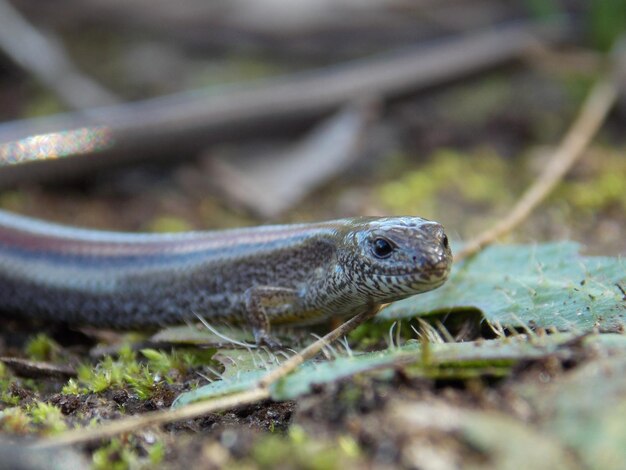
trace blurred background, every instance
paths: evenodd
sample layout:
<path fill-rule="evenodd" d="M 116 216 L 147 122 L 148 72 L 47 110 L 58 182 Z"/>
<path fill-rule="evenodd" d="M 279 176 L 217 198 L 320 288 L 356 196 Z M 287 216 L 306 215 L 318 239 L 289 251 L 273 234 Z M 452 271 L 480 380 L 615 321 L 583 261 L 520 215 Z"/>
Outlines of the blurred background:
<path fill-rule="evenodd" d="M 626 0 L 563 1 L 427 0 L 213 0 L 54 0 L 0 0 L 0 208 L 80 226 L 133 231 L 169 231 L 217 228 L 275 222 L 308 221 L 358 215 L 411 214 L 442 221 L 453 238 L 469 238 L 503 216 L 543 168 L 551 151 L 570 125 L 591 85 L 611 65 L 608 51 L 626 27 Z M 625 253 L 626 175 L 626 107 L 622 98 L 590 149 L 546 203 L 512 237 L 519 242 L 570 238 L 585 243 L 589 253 L 616 254 Z"/>

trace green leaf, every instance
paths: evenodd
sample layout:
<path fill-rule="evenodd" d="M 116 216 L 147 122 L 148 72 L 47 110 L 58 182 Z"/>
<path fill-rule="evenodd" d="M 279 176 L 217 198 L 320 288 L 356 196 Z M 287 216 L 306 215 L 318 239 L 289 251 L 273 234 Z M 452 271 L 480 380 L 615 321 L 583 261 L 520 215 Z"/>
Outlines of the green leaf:
<path fill-rule="evenodd" d="M 193 402 L 210 399 L 251 389 L 255 384 L 267 371 L 262 370 L 251 371 L 243 372 L 239 375 L 231 379 L 217 380 L 194 390 L 180 394 L 172 404 L 172 408 L 177 408 Z"/>
<path fill-rule="evenodd" d="M 220 375 L 225 379 L 229 379 L 238 377 L 247 372 L 261 370 L 269 370 L 276 365 L 276 360 L 273 355 L 269 354 L 265 350 L 251 349 L 232 349 L 228 350 L 220 350 L 213 358 L 223 366 L 223 370 Z"/>
<path fill-rule="evenodd" d="M 311 392 L 315 386 L 336 381 L 360 373 L 377 370 L 389 370 L 398 366 L 410 366 L 409 374 L 430 377 L 462 378 L 484 374 L 504 375 L 518 361 L 558 354 L 567 354 L 565 350 L 560 353 L 560 346 L 573 338 L 573 334 L 558 334 L 543 337 L 536 337 L 531 340 L 521 336 L 503 339 L 461 343 L 427 344 L 426 349 L 414 339 L 401 347 L 346 357 L 339 357 L 332 361 L 320 362 L 309 361 L 301 366 L 293 373 L 272 385 L 270 389 L 272 398 L 276 400 L 289 400 Z M 178 407 L 195 401 L 209 399 L 249 389 L 268 371 L 262 370 L 244 370 L 237 375 L 210 383 L 191 392 L 181 394 L 171 406 Z"/>
<path fill-rule="evenodd" d="M 607 257 L 587 257 L 579 254 L 579 245 L 571 242 L 561 242 L 533 245 L 506 245 L 489 247 L 473 258 L 456 264 L 447 283 L 439 289 L 394 303 L 383 309 L 378 316 L 383 319 L 393 319 L 440 313 L 446 313 L 473 308 L 481 310 L 487 320 L 500 323 L 504 327 L 523 324 L 546 328 L 555 327 L 561 330 L 587 331 L 595 327 L 607 330 L 618 330 L 623 326 L 626 312 L 624 295 L 617 286 L 626 287 L 626 271 L 623 259 Z"/>

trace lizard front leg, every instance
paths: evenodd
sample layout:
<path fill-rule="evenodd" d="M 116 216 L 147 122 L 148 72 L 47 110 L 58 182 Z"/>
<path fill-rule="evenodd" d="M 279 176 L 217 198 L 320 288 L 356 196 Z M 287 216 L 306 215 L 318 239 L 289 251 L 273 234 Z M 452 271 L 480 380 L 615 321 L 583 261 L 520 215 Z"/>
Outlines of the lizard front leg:
<path fill-rule="evenodd" d="M 282 345 L 276 340 L 270 336 L 270 318 L 287 314 L 296 310 L 301 301 L 301 297 L 296 289 L 271 286 L 255 286 L 247 289 L 244 293 L 245 306 L 247 319 L 252 327 L 255 340 L 257 344 L 264 344 L 272 348 L 278 348 Z"/>

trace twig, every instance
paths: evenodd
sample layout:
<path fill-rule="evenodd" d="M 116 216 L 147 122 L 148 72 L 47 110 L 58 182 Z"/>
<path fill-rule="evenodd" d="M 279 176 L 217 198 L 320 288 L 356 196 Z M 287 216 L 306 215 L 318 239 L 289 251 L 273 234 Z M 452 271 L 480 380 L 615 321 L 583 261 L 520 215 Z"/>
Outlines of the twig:
<path fill-rule="evenodd" d="M 197 173 L 190 172 L 190 176 L 196 179 L 199 188 L 206 188 L 207 175 L 211 182 L 225 197 L 226 201 L 237 207 L 244 207 L 265 219 L 275 218 L 297 204 L 315 189 L 348 168 L 363 152 L 361 151 L 368 132 L 372 128 L 377 106 L 372 100 L 351 104 L 324 120 L 295 145 L 284 151 L 273 149 L 260 155 L 250 158 L 233 159 L 231 155 L 217 156 L 210 152 L 206 160 L 207 172 Z"/>
<path fill-rule="evenodd" d="M 320 70 L 241 85 L 188 92 L 117 106 L 90 110 L 88 114 L 74 113 L 14 122 L 0 125 L 0 167 L 0 186 L 16 185 L 22 182 L 66 178 L 87 172 L 94 172 L 104 167 L 157 156 L 175 158 L 206 148 L 209 143 L 250 135 L 267 135 L 269 131 L 284 132 L 287 127 L 308 122 L 355 100 L 374 98 L 385 99 L 433 86 L 522 56 L 540 39 L 562 38 L 564 29 L 558 24 L 543 24 L 525 23 L 505 26 L 449 39 L 427 46 L 413 47 Z M 64 158 L 50 160 L 41 148 L 51 148 Z M 87 135 L 84 145 L 77 146 L 77 130 Z M 103 141 L 102 145 L 94 145 L 93 133 Z M 33 162 L 15 166 L 14 162 Z"/>
<path fill-rule="evenodd" d="M 82 428 L 66 432 L 58 436 L 33 445 L 38 448 L 47 448 L 93 441 L 112 437 L 121 433 L 133 431 L 147 426 L 163 424 L 182 420 L 195 418 L 209 413 L 257 402 L 269 398 L 269 390 L 256 387 L 250 390 L 208 401 L 204 401 L 190 404 L 175 410 L 166 409 L 119 419 L 97 427 L 88 429 Z"/>
<path fill-rule="evenodd" d="M 258 382 L 259 387 L 266 388 L 275 382 L 288 374 L 304 362 L 314 356 L 327 345 L 351 331 L 364 322 L 376 315 L 381 307 L 377 305 L 371 307 L 367 310 L 353 317 L 320 339 L 316 341 L 307 347 L 298 354 L 293 356 L 278 367 L 270 372 Z"/>
<path fill-rule="evenodd" d="M 375 306 L 355 316 L 331 332 L 313 343 L 296 355 L 290 358 L 279 366 L 262 377 L 252 389 L 212 400 L 193 403 L 174 410 L 162 410 L 120 419 L 91 429 L 76 429 L 62 434 L 34 445 L 34 447 L 45 448 L 88 442 L 115 436 L 121 433 L 133 431 L 147 426 L 164 424 L 181 420 L 195 418 L 209 413 L 253 403 L 270 398 L 270 385 L 284 377 L 304 362 L 314 356 L 324 347 L 374 316 L 379 311 L 379 306 Z"/>
<path fill-rule="evenodd" d="M 0 362 L 12 369 L 13 373 L 18 376 L 32 378 L 37 378 L 48 377 L 62 380 L 66 380 L 70 378 L 76 377 L 77 373 L 73 366 L 62 364 L 57 364 L 20 358 L 0 356 Z"/>
<path fill-rule="evenodd" d="M 45 35 L 28 22 L 7 0 L 0 0 L 0 47 L 14 62 L 33 75 L 48 88 L 56 94 L 70 108 L 81 109 L 118 103 L 118 99 L 111 93 L 85 75 L 81 74 L 65 52 L 59 40 L 49 33 Z"/>
<path fill-rule="evenodd" d="M 522 223 L 531 213 L 549 194 L 561 180 L 587 147 L 601 126 L 615 102 L 618 95 L 618 91 L 613 77 L 604 77 L 596 83 L 586 99 L 577 118 L 551 157 L 545 169 L 521 197 L 508 215 L 493 226 L 468 242 L 464 247 L 455 257 L 455 262 L 473 255 L 484 247 L 492 243 L 498 238 L 509 233 Z"/>

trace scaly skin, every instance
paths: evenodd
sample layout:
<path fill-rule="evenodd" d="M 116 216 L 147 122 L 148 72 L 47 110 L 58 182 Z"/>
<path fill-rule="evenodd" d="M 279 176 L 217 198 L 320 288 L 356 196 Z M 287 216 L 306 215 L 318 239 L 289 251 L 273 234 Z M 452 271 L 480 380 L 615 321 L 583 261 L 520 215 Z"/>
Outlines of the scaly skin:
<path fill-rule="evenodd" d="M 130 234 L 79 229 L 52 224 L 0 211 L 0 314 L 85 325 L 121 328 L 139 328 L 178 323 L 197 314 L 209 318 L 253 326 L 257 340 L 270 342 L 267 335 L 269 323 L 310 324 L 335 316 L 353 315 L 369 306 L 390 302 L 436 288 L 444 282 L 450 270 L 452 255 L 443 229 L 439 224 L 416 217 L 363 217 L 308 224 L 283 225 L 176 234 Z"/>

